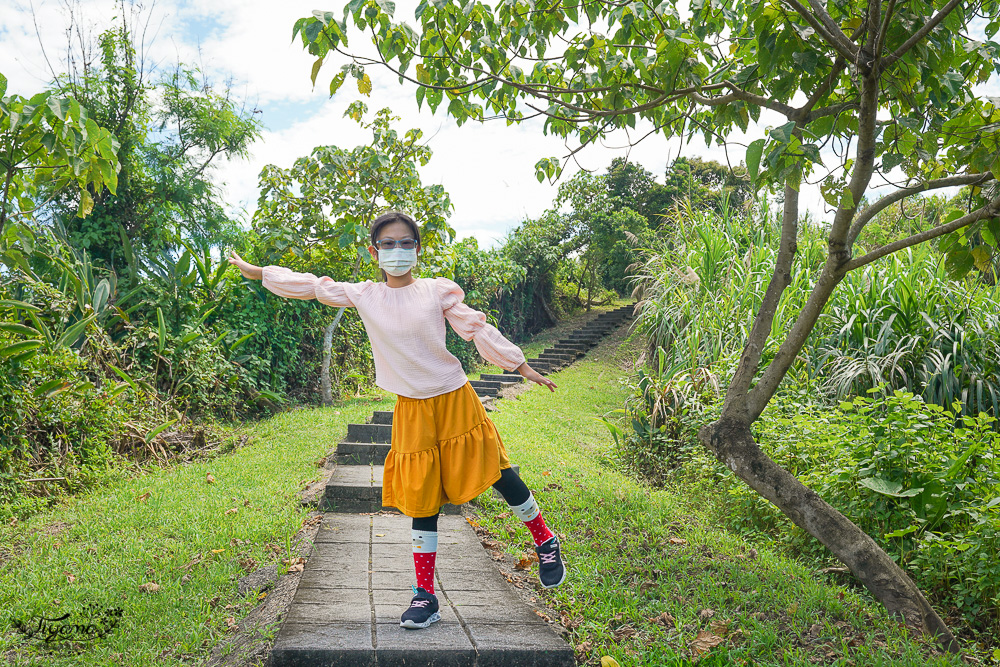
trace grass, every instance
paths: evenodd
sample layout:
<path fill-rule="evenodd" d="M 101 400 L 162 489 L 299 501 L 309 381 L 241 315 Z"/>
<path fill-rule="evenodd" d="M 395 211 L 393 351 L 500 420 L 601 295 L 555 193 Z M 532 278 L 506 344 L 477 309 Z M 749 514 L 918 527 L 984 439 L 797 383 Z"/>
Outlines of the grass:
<path fill-rule="evenodd" d="M 638 350 L 608 345 L 553 377 L 560 388 L 553 394 L 537 386 L 513 400 L 498 403 L 499 410 L 491 415 L 522 475 L 538 499 L 548 523 L 562 536 L 570 576 L 562 587 L 540 593 L 569 630 L 580 660 L 596 666 L 604 655 L 612 656 L 622 665 L 686 665 L 699 656 L 699 647 L 722 640 L 697 663 L 703 665 L 905 665 L 958 664 L 939 655 L 920 638 L 914 638 L 863 592 L 821 582 L 813 572 L 765 547 L 751 548 L 744 540 L 712 525 L 710 498 L 691 496 L 689 488 L 652 489 L 619 472 L 606 428 L 594 418 L 621 406 L 626 394 L 618 379 Z M 484 494 L 480 524 L 517 559 L 524 556 L 531 539 L 526 530 L 511 519 L 504 503 Z"/>
<path fill-rule="evenodd" d="M 593 418 L 621 406 L 625 391 L 619 382 L 636 350 L 601 347 L 554 377 L 559 387 L 555 394 L 536 386 L 515 400 L 500 401 L 492 417 L 554 529 L 563 536 L 570 574 L 565 585 L 543 595 L 561 615 L 581 658 L 594 665 L 602 655 L 612 655 L 624 665 L 687 665 L 699 629 L 724 639 L 699 664 L 809 664 L 932 665 L 928 647 L 914 640 L 863 594 L 822 584 L 806 569 L 714 527 L 701 499 L 681 488 L 653 491 L 617 471 L 606 428 Z M 239 597 L 235 580 L 258 566 L 282 562 L 295 552 L 291 540 L 309 513 L 298 504 L 297 491 L 320 475 L 315 462 L 329 451 L 351 422 L 364 422 L 373 409 L 391 409 L 393 398 L 379 392 L 328 408 L 291 411 L 246 428 L 251 444 L 225 455 L 115 481 L 18 524 L 0 527 L 0 540 L 11 554 L 0 565 L 0 656 L 10 665 L 181 665 L 200 661 L 257 602 L 256 596 Z M 114 608 L 122 610 L 118 626 L 107 637 L 93 641 L 25 642 L 12 625 L 16 618 L 70 614 L 72 622 L 86 623 L 88 604 L 95 615 Z M 520 554 L 530 542 L 527 531 L 516 521 L 500 518 L 507 507 L 486 494 L 482 522 L 511 552 Z M 547 335 L 525 348 L 530 357 L 546 345 Z M 143 592 L 141 585 L 158 584 L 156 592 Z"/>
<path fill-rule="evenodd" d="M 0 527 L 0 541 L 15 553 L 0 565 L 0 663 L 15 665 L 186 665 L 203 656 L 227 633 L 230 619 L 238 620 L 257 604 L 256 597 L 239 598 L 235 581 L 260 565 L 282 563 L 293 551 L 292 539 L 309 513 L 298 504 L 297 491 L 320 475 L 316 464 L 344 433 L 349 422 L 364 422 L 374 409 L 393 404 L 387 396 L 351 399 L 336 407 L 287 412 L 246 428 L 251 443 L 229 454 L 176 467 L 158 469 L 64 501 L 60 506 L 16 525 Z M 70 613 L 69 623 L 85 623 L 115 607 L 122 611 L 116 631 L 93 642 L 31 640 L 26 643 L 13 626 L 15 619 L 41 615 L 51 618 Z M 154 582 L 159 590 L 146 593 L 139 587 Z"/>

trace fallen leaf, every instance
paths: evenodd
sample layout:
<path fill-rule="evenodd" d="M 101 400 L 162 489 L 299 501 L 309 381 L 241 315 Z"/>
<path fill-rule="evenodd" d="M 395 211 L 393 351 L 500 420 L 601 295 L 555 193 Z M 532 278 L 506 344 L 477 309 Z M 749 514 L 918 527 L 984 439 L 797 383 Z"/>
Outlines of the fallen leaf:
<path fill-rule="evenodd" d="M 265 598 L 268 594 L 266 591 L 265 592 L 261 592 L 257 597 L 258 600 L 261 600 Z"/>
<path fill-rule="evenodd" d="M 214 549 L 210 551 L 214 554 L 219 553 L 226 551 L 224 550 L 226 549 Z"/>
<path fill-rule="evenodd" d="M 713 648 L 724 642 L 724 639 L 708 631 L 701 630 L 697 634 L 696 639 L 691 642 L 691 648 L 695 655 L 699 657 L 707 653 Z"/>
<path fill-rule="evenodd" d="M 712 609 L 706 608 L 699 611 L 698 616 L 703 619 L 707 619 L 713 617 L 716 612 Z"/>
<path fill-rule="evenodd" d="M 148 582 L 137 587 L 142 591 L 148 593 L 153 593 L 159 591 L 159 585 L 154 582 Z"/>
<path fill-rule="evenodd" d="M 211 484 L 215 482 L 216 481 L 214 476 L 210 473 L 206 473 L 206 482 Z"/>
<path fill-rule="evenodd" d="M 662 625 L 666 627 L 674 627 L 675 623 L 675 618 L 667 612 L 663 612 L 659 615 L 654 617 L 650 617 L 648 620 L 652 623 L 657 623 Z"/>
<path fill-rule="evenodd" d="M 224 515 L 228 515 L 237 513 L 238 509 L 239 508 L 230 508 L 224 512 Z"/>
<path fill-rule="evenodd" d="M 75 582 L 76 578 L 73 574 L 67 571 L 64 571 L 65 576 L 66 574 L 67 580 L 70 584 L 71 583 Z"/>
<path fill-rule="evenodd" d="M 613 658 L 609 656 L 603 656 L 601 659 L 601 667 L 620 667 L 618 662 Z"/>
<path fill-rule="evenodd" d="M 677 537 L 670 537 L 668 540 L 669 543 L 675 545 L 683 545 L 688 544 L 688 541 L 685 539 Z"/>
<path fill-rule="evenodd" d="M 551 472 L 546 470 L 547 471 L 543 471 L 542 474 L 544 476 L 550 476 L 551 474 Z"/>
<path fill-rule="evenodd" d="M 798 602 L 794 602 L 788 606 L 786 611 L 789 615 L 793 615 L 798 612 L 799 606 Z"/>
<path fill-rule="evenodd" d="M 384 534 L 375 534 L 375 537 L 383 537 L 386 535 Z"/>
<path fill-rule="evenodd" d="M 717 620 L 719 621 L 712 621 L 709 627 L 711 632 L 715 634 L 723 637 L 728 634 L 729 628 L 729 621 Z"/>
<path fill-rule="evenodd" d="M 524 570 L 530 568 L 531 562 L 528 558 L 522 558 L 513 566 L 517 570 Z"/>
<path fill-rule="evenodd" d="M 637 630 L 633 627 L 629 625 L 625 625 L 614 631 L 613 635 L 616 640 L 620 640 L 630 638 L 637 634 Z"/>
<path fill-rule="evenodd" d="M 149 498 L 151 495 L 151 493 L 147 491 L 139 496 L 137 496 L 136 500 L 140 502 L 146 502 Z"/>
<path fill-rule="evenodd" d="M 237 628 L 237 624 L 234 617 L 227 617 L 226 619 L 226 623 L 229 630 L 234 630 Z"/>

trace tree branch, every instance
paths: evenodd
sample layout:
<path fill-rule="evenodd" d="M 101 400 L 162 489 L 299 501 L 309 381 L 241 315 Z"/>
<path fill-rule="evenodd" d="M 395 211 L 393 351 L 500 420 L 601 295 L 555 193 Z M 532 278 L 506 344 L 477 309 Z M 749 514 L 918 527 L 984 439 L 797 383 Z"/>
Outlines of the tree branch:
<path fill-rule="evenodd" d="M 808 9 L 797 0 L 785 0 L 795 11 L 803 17 L 806 21 L 830 46 L 834 48 L 841 57 L 850 62 L 855 60 L 858 50 L 857 46 L 852 42 L 848 38 L 832 20 L 827 12 L 814 0 L 808 0 L 814 11 L 819 7 L 817 14 L 822 18 L 815 17 Z M 826 26 L 827 21 L 833 26 L 833 32 Z"/>
<path fill-rule="evenodd" d="M 985 206 L 954 221 L 885 245 L 865 255 L 851 260 L 847 265 L 847 272 L 866 265 L 894 252 L 922 243 L 966 227 L 983 219 L 1000 216 L 1000 195 Z"/>
<path fill-rule="evenodd" d="M 922 40 L 955 9 L 961 4 L 961 0 L 950 0 L 945 6 L 922 27 L 915 33 L 900 47 L 890 55 L 880 60 L 876 68 L 880 73 L 896 62 L 918 43 Z"/>
<path fill-rule="evenodd" d="M 895 203 L 912 195 L 931 190 L 968 185 L 981 185 L 994 179 L 990 172 L 975 174 L 965 174 L 927 181 L 910 187 L 904 188 L 883 197 L 867 207 L 857 216 L 848 233 L 847 240 L 848 246 L 852 246 L 863 229 L 871 219 L 881 211 Z"/>
<path fill-rule="evenodd" d="M 781 238 L 773 274 L 756 315 L 738 365 L 729 386 L 722 411 L 722 418 L 731 417 L 749 425 L 756 417 L 748 408 L 749 390 L 757 371 L 764 348 L 773 326 L 773 320 L 783 292 L 791 282 L 791 269 L 797 249 L 797 240 L 799 209 L 799 191 L 787 182 L 784 189 L 784 203 Z M 801 129 L 797 127 L 795 131 L 799 133 Z"/>

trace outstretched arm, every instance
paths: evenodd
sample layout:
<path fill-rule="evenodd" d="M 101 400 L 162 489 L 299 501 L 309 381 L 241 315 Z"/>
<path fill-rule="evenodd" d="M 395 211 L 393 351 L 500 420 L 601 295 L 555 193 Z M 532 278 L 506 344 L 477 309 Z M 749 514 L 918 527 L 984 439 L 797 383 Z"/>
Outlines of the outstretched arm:
<path fill-rule="evenodd" d="M 245 262 L 234 251 L 228 261 L 239 267 L 243 277 L 254 280 L 262 280 L 262 285 L 270 291 L 282 297 L 308 300 L 315 299 L 327 305 L 343 307 L 355 306 L 348 292 L 351 283 L 338 282 L 326 276 L 318 277 L 311 273 L 299 273 L 282 266 L 270 265 L 261 267 Z"/>
<path fill-rule="evenodd" d="M 473 340 L 480 355 L 489 362 L 507 370 L 516 370 L 526 379 L 547 387 L 553 392 L 556 387 L 555 383 L 541 375 L 528 365 L 520 348 L 507 339 L 494 327 L 487 322 L 485 314 L 470 307 L 462 302 L 465 293 L 455 282 L 442 278 L 438 278 L 444 315 L 458 335 L 465 340 Z"/>

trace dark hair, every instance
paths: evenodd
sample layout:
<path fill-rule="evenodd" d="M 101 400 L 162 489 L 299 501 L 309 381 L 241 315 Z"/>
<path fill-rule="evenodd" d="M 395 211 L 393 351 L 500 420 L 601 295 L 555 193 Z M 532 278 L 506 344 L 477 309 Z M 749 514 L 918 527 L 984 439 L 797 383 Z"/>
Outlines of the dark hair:
<path fill-rule="evenodd" d="M 402 222 L 409 226 L 418 245 L 420 245 L 420 235 L 417 223 L 408 215 L 400 211 L 393 210 L 382 214 L 371 224 L 370 236 L 371 244 L 376 245 L 378 234 L 382 227 L 394 222 Z"/>
<path fill-rule="evenodd" d="M 407 225 L 411 230 L 419 248 L 421 245 L 419 227 L 413 218 L 401 211 L 396 210 L 392 210 L 383 213 L 376 218 L 371 225 L 370 232 L 370 237 L 371 245 L 376 246 L 379 232 L 384 226 L 394 222 L 401 222 Z M 385 271 L 380 269 L 380 271 L 383 281 L 387 281 L 387 275 Z"/>

